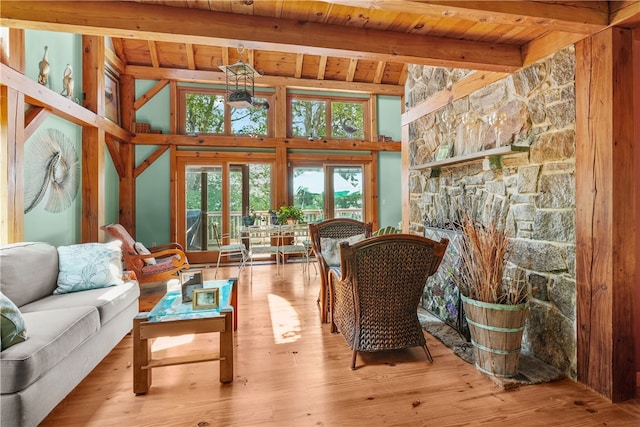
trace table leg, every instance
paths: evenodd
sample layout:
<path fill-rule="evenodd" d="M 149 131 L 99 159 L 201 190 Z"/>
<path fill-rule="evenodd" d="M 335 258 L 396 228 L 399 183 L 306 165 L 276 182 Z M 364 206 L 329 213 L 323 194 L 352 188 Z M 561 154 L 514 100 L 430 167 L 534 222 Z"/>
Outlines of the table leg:
<path fill-rule="evenodd" d="M 134 318 L 133 325 L 133 390 L 136 395 L 144 394 L 149 390 L 151 383 L 151 368 L 142 369 L 148 365 L 150 358 L 150 349 L 148 339 L 141 339 L 140 328 L 141 323 L 147 321 L 146 313 L 145 313 Z"/>
<path fill-rule="evenodd" d="M 233 309 L 224 309 L 220 311 L 225 317 L 225 330 L 220 332 L 220 382 L 225 383 L 233 382 L 234 360 L 234 316 Z"/>

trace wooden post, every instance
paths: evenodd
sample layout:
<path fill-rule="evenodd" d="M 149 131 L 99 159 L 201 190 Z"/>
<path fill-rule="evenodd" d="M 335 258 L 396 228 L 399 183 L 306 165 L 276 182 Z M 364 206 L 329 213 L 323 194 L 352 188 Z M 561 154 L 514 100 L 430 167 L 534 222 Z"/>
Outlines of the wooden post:
<path fill-rule="evenodd" d="M 124 176 L 120 176 L 119 195 L 119 221 L 134 237 L 136 230 L 136 215 L 135 192 L 136 188 L 134 175 L 135 161 L 135 145 L 129 142 L 120 142 L 120 155 L 124 169 Z M 122 127 L 130 132 L 134 133 L 135 112 L 133 107 L 135 94 L 135 82 L 133 76 L 125 74 L 120 74 L 120 97 L 122 117 Z"/>
<path fill-rule="evenodd" d="M 635 397 L 635 339 L 633 329 L 636 276 L 635 246 L 637 227 L 636 200 L 638 192 L 633 190 L 639 168 L 634 163 L 633 86 L 632 39 L 630 29 L 610 28 L 580 42 L 576 46 L 576 246 L 577 314 L 577 375 L 579 380 L 615 402 Z"/>
<path fill-rule="evenodd" d="M 24 114 L 25 108 L 24 95 L 15 89 L 0 85 L 0 164 L 2 168 L 0 172 L 0 245 L 24 240 L 24 168 L 25 118 Z M 8 40 L 2 40 L 2 57 L 6 64 L 19 72 L 24 72 L 24 30 L 10 28 L 8 34 Z"/>
<path fill-rule="evenodd" d="M 105 133 L 103 128 L 96 128 L 84 125 L 82 133 L 82 212 L 81 241 L 86 242 L 101 241 L 103 233 L 100 229 L 104 222 L 104 171 L 105 149 Z M 104 38 L 100 36 L 83 36 L 82 40 L 83 48 L 83 90 L 85 94 L 84 106 L 98 115 L 104 117 L 105 111 L 105 95 Z"/>

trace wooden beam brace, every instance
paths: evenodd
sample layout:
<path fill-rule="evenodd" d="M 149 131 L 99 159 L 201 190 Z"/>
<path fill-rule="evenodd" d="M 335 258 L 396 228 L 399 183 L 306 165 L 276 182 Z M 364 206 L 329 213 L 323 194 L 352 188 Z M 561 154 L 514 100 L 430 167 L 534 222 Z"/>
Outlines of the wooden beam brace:
<path fill-rule="evenodd" d="M 125 64 L 118 56 L 114 51 L 105 47 L 105 58 L 110 67 L 119 74 L 124 72 Z"/>
<path fill-rule="evenodd" d="M 169 84 L 169 79 L 163 79 L 158 82 L 150 89 L 144 94 L 134 102 L 134 110 L 136 111 L 140 109 L 144 105 L 167 85 Z"/>
<path fill-rule="evenodd" d="M 119 178 L 125 177 L 125 169 L 120 155 L 119 148 L 119 142 L 114 138 L 110 135 L 106 135 L 105 140 L 106 146 L 110 154 L 113 163 Z"/>
<path fill-rule="evenodd" d="M 304 56 L 305 55 L 300 53 L 296 55 L 296 60 L 294 77 L 296 78 L 300 78 L 302 74 L 302 71 Z"/>
<path fill-rule="evenodd" d="M 435 1 L 418 1 L 376 0 L 323 0 L 331 3 L 405 13 L 420 14 L 431 17 L 439 18 L 443 16 L 452 17 L 477 23 L 489 23 L 506 25 L 537 26 L 545 27 L 550 31 L 563 31 L 579 33 L 587 35 L 598 31 L 606 27 L 609 23 L 608 8 L 607 1 L 542 3 L 538 1 L 460 1 L 453 2 L 445 0 Z M 590 3 L 588 6 L 579 3 Z"/>
<path fill-rule="evenodd" d="M 381 95 L 400 96 L 404 95 L 404 86 L 399 85 L 364 83 L 356 83 L 341 81 L 321 80 L 287 77 L 263 76 L 255 80 L 255 87 L 264 87 L 285 86 L 291 88 L 313 89 L 331 91 L 337 91 L 355 93 L 376 93 Z M 167 68 L 158 68 L 138 66 L 127 66 L 125 72 L 139 79 L 159 80 L 165 79 L 183 82 L 218 84 L 225 84 L 225 73 L 213 71 L 201 71 Z"/>
<path fill-rule="evenodd" d="M 0 25 L 11 27 L 37 29 L 148 40 L 209 45 L 236 46 L 241 41 L 245 48 L 342 57 L 379 61 L 380 60 L 446 67 L 451 67 L 506 72 L 514 72 L 523 66 L 519 47 L 505 44 L 462 40 L 444 37 L 424 36 L 417 37 L 413 34 L 302 21 L 243 15 L 129 2 L 112 2 L 106 9 L 103 2 L 86 1 L 80 2 L 31 2 L 5 2 L 0 12 Z"/>
<path fill-rule="evenodd" d="M 160 67 L 160 65 L 158 57 L 158 53 L 157 49 L 156 42 L 152 40 L 147 40 L 147 44 L 148 44 L 151 62 L 153 67 L 156 68 Z"/>
<path fill-rule="evenodd" d="M 42 107 L 29 107 L 25 113 L 25 119 L 24 140 L 27 141 L 35 132 L 39 127 L 46 119 L 49 116 L 50 110 Z"/>
<path fill-rule="evenodd" d="M 166 151 L 170 148 L 170 145 L 166 144 L 168 145 L 163 145 L 158 148 L 137 167 L 134 170 L 133 176 L 136 178 L 141 174 Z"/>
<path fill-rule="evenodd" d="M 320 80 L 324 80 L 325 78 L 326 69 L 327 61 L 328 57 L 325 55 L 321 55 L 319 61 L 317 79 Z"/>

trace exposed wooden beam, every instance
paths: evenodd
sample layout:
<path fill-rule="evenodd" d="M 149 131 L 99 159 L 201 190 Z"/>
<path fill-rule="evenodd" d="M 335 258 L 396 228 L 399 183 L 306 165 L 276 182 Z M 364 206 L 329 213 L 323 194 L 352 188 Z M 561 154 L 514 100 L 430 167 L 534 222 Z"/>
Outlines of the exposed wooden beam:
<path fill-rule="evenodd" d="M 375 93 L 386 95 L 400 96 L 404 94 L 404 86 L 398 85 L 386 85 L 358 82 L 356 83 L 341 81 L 306 79 L 298 79 L 290 77 L 263 76 L 255 80 L 255 87 L 261 87 L 286 86 L 292 88 L 310 88 L 322 90 L 358 93 Z M 225 84 L 225 73 L 213 71 L 201 71 L 167 68 L 157 68 L 138 66 L 127 66 L 125 72 L 139 79 L 149 79 L 156 80 L 165 79 L 185 82 L 219 84 Z"/>
<path fill-rule="evenodd" d="M 125 176 L 125 169 L 120 155 L 119 148 L 119 142 L 114 138 L 110 135 L 105 137 L 105 142 L 108 149 L 115 169 L 120 179 Z"/>
<path fill-rule="evenodd" d="M 627 28 L 636 28 L 640 27 L 640 2 L 633 0 L 627 0 L 625 1 L 619 1 L 611 2 L 610 21 L 611 25 L 620 26 Z"/>
<path fill-rule="evenodd" d="M 169 84 L 169 79 L 163 79 L 158 82 L 150 89 L 134 102 L 134 110 L 138 110 L 144 105 L 152 98 L 167 85 Z"/>
<path fill-rule="evenodd" d="M 585 38 L 583 34 L 560 32 L 552 32 L 544 35 L 539 38 L 532 41 L 523 46 L 523 56 L 524 66 L 528 66 L 556 52 Z"/>
<path fill-rule="evenodd" d="M 27 109 L 25 113 L 25 117 L 24 121 L 25 125 L 24 132 L 24 140 L 26 141 L 36 132 L 39 127 L 45 120 L 49 115 L 50 111 L 46 108 L 42 107 L 32 107 Z"/>
<path fill-rule="evenodd" d="M 236 46 L 240 40 L 245 48 L 344 57 L 379 61 L 380 60 L 438 66 L 508 72 L 514 72 L 522 66 L 520 48 L 512 45 L 460 40 L 451 38 L 424 36 L 417 37 L 413 34 L 302 21 L 204 11 L 200 9 L 179 8 L 129 2 L 112 2 L 106 9 L 103 2 L 84 1 L 80 2 L 5 2 L 0 12 L 0 25 L 11 27 L 35 29 L 148 40 L 209 45 Z"/>
<path fill-rule="evenodd" d="M 553 31 L 560 31 L 580 33 L 587 35 L 599 31 L 609 24 L 608 8 L 607 1 L 589 2 L 589 7 L 579 4 L 587 2 L 568 2 L 544 3 L 537 1 L 458 1 L 454 2 L 449 0 L 430 1 L 362 0 L 323 0 L 330 3 L 415 14 L 417 13 L 433 17 L 447 16 L 478 23 L 490 23 L 508 25 L 533 26 L 541 26 Z"/>
<path fill-rule="evenodd" d="M 354 79 L 358 61 L 357 59 L 351 59 L 349 63 L 349 64 L 346 75 L 346 81 L 349 82 L 353 82 Z"/>
<path fill-rule="evenodd" d="M 191 70 L 195 70 L 195 60 L 194 55 L 193 44 L 189 43 L 185 43 L 185 49 L 187 58 L 188 68 Z"/>
<path fill-rule="evenodd" d="M 170 145 L 212 147 L 237 147 L 241 146 L 245 148 L 276 148 L 282 146 L 290 149 L 331 150 L 347 149 L 351 150 L 355 149 L 365 151 L 400 151 L 400 142 L 384 142 L 349 140 L 319 140 L 309 141 L 305 139 L 281 138 L 255 138 L 228 136 L 203 135 L 193 136 L 174 134 L 137 134 L 132 139 L 132 144 L 147 145 Z"/>

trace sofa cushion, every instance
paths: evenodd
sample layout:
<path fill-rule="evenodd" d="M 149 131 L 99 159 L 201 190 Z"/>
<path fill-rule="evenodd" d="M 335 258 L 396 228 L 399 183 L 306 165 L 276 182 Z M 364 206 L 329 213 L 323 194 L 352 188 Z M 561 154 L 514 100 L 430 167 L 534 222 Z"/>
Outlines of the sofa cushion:
<path fill-rule="evenodd" d="M 122 259 L 121 244 L 118 240 L 107 243 L 85 243 L 58 247 L 59 265 L 59 270 L 57 283 L 58 287 L 53 293 L 60 294 L 107 287 L 122 284 Z"/>
<path fill-rule="evenodd" d="M 47 243 L 33 242 L 21 242 L 0 247 L 0 291 L 12 301 L 18 307 L 51 294 L 56 289 L 56 280 L 58 273 L 58 253 L 55 247 Z"/>
<path fill-rule="evenodd" d="M 1 340 L 1 350 L 4 350 L 17 343 L 24 342 L 27 338 L 23 317 L 20 311 L 14 303 L 1 293 L 0 294 L 0 318 Z"/>
<path fill-rule="evenodd" d="M 64 309 L 23 313 L 26 328 L 29 332 L 29 339 L 13 346 L 0 353 L 0 361 L 2 368 L 0 372 L 0 390 L 2 394 L 16 392 L 22 390 L 37 380 L 45 373 L 55 367 L 58 363 L 99 330 L 100 326 L 98 313 L 95 307 L 72 307 Z"/>
<path fill-rule="evenodd" d="M 42 299 L 21 307 L 22 313 L 27 313 L 39 311 L 63 309 L 70 307 L 78 307 L 89 306 L 96 307 L 98 311 L 100 319 L 100 324 L 104 325 L 132 303 L 137 300 L 140 294 L 139 286 L 137 282 L 133 281 L 128 281 L 120 285 L 106 288 L 102 288 L 60 295 L 51 295 Z"/>

